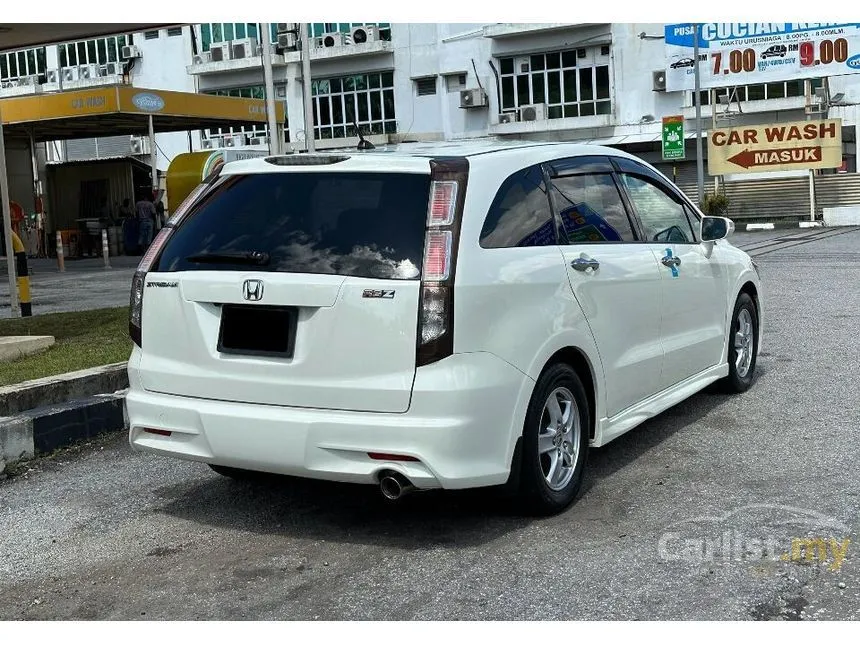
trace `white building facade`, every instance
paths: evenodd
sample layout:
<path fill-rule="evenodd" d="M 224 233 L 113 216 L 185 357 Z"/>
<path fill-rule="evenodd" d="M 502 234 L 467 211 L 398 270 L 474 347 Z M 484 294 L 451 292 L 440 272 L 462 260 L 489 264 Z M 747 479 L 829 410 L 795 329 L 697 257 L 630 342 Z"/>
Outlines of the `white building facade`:
<path fill-rule="evenodd" d="M 687 191 L 695 188 L 695 157 L 693 92 L 665 92 L 664 25 L 635 23 L 577 24 L 475 24 L 315 23 L 309 26 L 314 115 L 314 135 L 317 149 L 356 145 L 355 125 L 375 144 L 411 140 L 443 140 L 490 136 L 592 142 L 621 147 L 657 165 Z M 68 68 L 123 62 L 122 45 L 134 45 L 137 56 L 125 62 L 123 81 L 139 87 L 264 98 L 261 24 L 246 23 L 206 23 L 123 36 L 123 41 L 106 39 L 0 54 L 0 80 L 7 83 L 28 74 L 45 81 Z M 823 79 L 742 86 L 729 106 L 718 102 L 719 91 L 703 93 L 702 130 L 717 126 L 803 120 L 807 118 L 810 95 Z M 289 150 L 305 148 L 301 53 L 295 50 L 295 23 L 271 24 L 271 39 L 281 44 L 270 51 L 277 100 L 286 103 L 286 118 L 282 135 Z M 743 211 L 733 210 L 734 215 L 753 218 L 759 208 L 775 215 L 785 211 L 785 203 L 767 202 L 762 195 L 776 186 L 793 200 L 800 215 L 808 215 L 810 197 L 803 189 L 806 171 L 723 177 L 724 188 L 754 205 Z M 853 199 L 857 165 L 855 143 L 860 78 L 848 75 L 829 78 L 830 93 L 843 93 L 842 105 L 829 107 L 829 118 L 842 118 L 844 159 L 842 169 L 822 173 L 843 175 L 835 200 Z M 162 171 L 179 152 L 227 147 L 267 148 L 267 129 L 245 129 L 157 135 L 158 165 Z M 127 137 L 105 138 L 49 146 L 49 158 L 67 159 L 118 153 L 133 154 Z M 686 118 L 687 161 L 662 163 L 660 147 L 661 117 L 680 114 Z M 714 178 L 706 176 L 707 189 L 714 190 Z"/>

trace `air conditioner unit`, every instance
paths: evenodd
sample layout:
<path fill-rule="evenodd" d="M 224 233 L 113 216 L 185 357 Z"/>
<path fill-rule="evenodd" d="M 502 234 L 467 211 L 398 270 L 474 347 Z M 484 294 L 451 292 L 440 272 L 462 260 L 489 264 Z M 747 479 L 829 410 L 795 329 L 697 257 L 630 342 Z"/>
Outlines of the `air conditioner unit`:
<path fill-rule="evenodd" d="M 519 120 L 519 114 L 515 112 L 506 112 L 499 114 L 499 124 L 506 124 L 513 123 Z"/>
<path fill-rule="evenodd" d="M 542 121 L 547 119 L 547 110 L 545 104 L 536 104 L 534 105 L 527 105 L 519 107 L 519 120 L 525 122 Z"/>
<path fill-rule="evenodd" d="M 204 150 L 211 150 L 216 147 L 213 138 L 206 139 L 202 139 L 201 144 L 201 148 Z"/>
<path fill-rule="evenodd" d="M 49 84 L 54 84 L 59 82 L 60 73 L 55 69 L 50 69 L 46 71 L 46 82 Z"/>
<path fill-rule="evenodd" d="M 230 60 L 231 56 L 231 48 L 229 43 L 218 43 L 216 44 L 212 44 L 209 51 L 210 55 L 210 60 L 213 62 L 220 62 Z"/>
<path fill-rule="evenodd" d="M 223 147 L 227 148 L 231 148 L 240 147 L 245 145 L 245 136 L 242 134 L 231 134 L 233 135 L 228 135 L 223 138 Z"/>
<path fill-rule="evenodd" d="M 460 107 L 466 109 L 481 108 L 489 106 L 487 94 L 482 90 L 484 89 L 477 88 L 473 89 L 460 90 Z"/>
<path fill-rule="evenodd" d="M 257 40 L 254 38 L 246 38 L 244 39 L 235 40 L 230 42 L 231 48 L 231 58 L 235 60 L 249 58 L 251 58 L 257 55 Z"/>
<path fill-rule="evenodd" d="M 666 74 L 664 70 L 658 70 L 652 72 L 652 91 L 666 92 Z"/>
<path fill-rule="evenodd" d="M 38 75 L 29 75 L 25 76 L 20 76 L 17 81 L 17 84 L 19 87 L 32 86 L 38 85 Z"/>
<path fill-rule="evenodd" d="M 317 48 L 326 48 L 343 46 L 345 43 L 345 38 L 343 33 L 339 32 L 331 32 L 322 34 L 317 40 L 316 38 Z"/>
<path fill-rule="evenodd" d="M 248 142 L 250 146 L 254 146 L 267 145 L 268 143 L 267 137 L 263 136 L 258 136 L 256 137 L 251 137 Z"/>
<path fill-rule="evenodd" d="M 122 75 L 124 71 L 124 67 L 123 63 L 115 62 L 110 62 L 100 67 L 100 71 L 103 76 L 113 76 Z"/>
<path fill-rule="evenodd" d="M 287 89 L 286 85 L 280 85 L 275 87 L 275 92 L 276 98 L 281 99 L 286 99 Z"/>
<path fill-rule="evenodd" d="M 63 82 L 74 82 L 80 79 L 80 71 L 79 67 L 75 66 L 73 67 L 66 67 L 62 68 L 61 73 L 62 78 Z"/>
<path fill-rule="evenodd" d="M 351 35 L 352 44 L 360 44 L 374 42 L 380 40 L 379 29 L 376 25 L 372 25 L 368 26 L 363 26 L 352 28 Z"/>
<path fill-rule="evenodd" d="M 278 35 L 277 42 L 278 47 L 284 50 L 295 50 L 297 47 L 297 38 L 296 34 L 292 33 L 282 33 Z"/>
<path fill-rule="evenodd" d="M 121 58 L 125 60 L 129 59 L 133 59 L 140 58 L 142 54 L 139 48 L 133 45 L 126 45 L 122 47 L 121 54 Z"/>
<path fill-rule="evenodd" d="M 514 59 L 514 68 L 516 74 L 525 74 L 530 72 L 530 61 L 529 57 L 518 57 Z"/>
<path fill-rule="evenodd" d="M 99 77 L 97 64 L 87 64 L 85 65 L 81 65 L 79 69 L 79 76 L 80 80 L 91 80 Z"/>
<path fill-rule="evenodd" d="M 130 153 L 133 155 L 145 155 L 150 154 L 151 151 L 148 137 L 136 136 L 132 136 L 130 139 Z"/>
<path fill-rule="evenodd" d="M 199 54 L 194 55 L 192 59 L 192 65 L 200 65 L 208 63 L 211 61 L 211 51 L 206 51 Z"/>
<path fill-rule="evenodd" d="M 276 30 L 278 34 L 290 32 L 294 32 L 298 30 L 297 27 L 298 27 L 297 23 L 276 23 Z"/>

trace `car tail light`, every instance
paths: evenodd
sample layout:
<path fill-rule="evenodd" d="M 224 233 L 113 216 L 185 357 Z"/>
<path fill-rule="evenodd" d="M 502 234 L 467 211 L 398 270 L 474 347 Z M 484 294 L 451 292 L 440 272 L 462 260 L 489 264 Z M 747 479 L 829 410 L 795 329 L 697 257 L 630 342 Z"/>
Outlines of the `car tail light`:
<path fill-rule="evenodd" d="M 450 272 L 451 258 L 452 232 L 448 230 L 428 230 L 426 235 L 423 277 L 425 281 L 443 281 L 448 279 Z"/>
<path fill-rule="evenodd" d="M 431 161 L 431 182 L 423 265 L 416 365 L 420 366 L 435 362 L 453 353 L 453 314 L 454 277 L 456 266 L 456 252 L 468 173 L 468 161 L 463 158 L 451 159 L 435 159 Z"/>
<path fill-rule="evenodd" d="M 433 181 L 431 188 L 431 199 L 428 211 L 428 226 L 448 226 L 453 222 L 456 205 L 456 200 L 458 189 L 458 183 L 455 181 Z"/>
<path fill-rule="evenodd" d="M 144 255 L 133 277 L 130 296 L 129 333 L 132 339 L 138 347 L 142 347 L 142 330 L 141 326 L 142 318 L 143 296 L 145 285 L 145 277 L 154 263 L 172 233 L 175 229 L 171 226 L 162 228 Z"/>

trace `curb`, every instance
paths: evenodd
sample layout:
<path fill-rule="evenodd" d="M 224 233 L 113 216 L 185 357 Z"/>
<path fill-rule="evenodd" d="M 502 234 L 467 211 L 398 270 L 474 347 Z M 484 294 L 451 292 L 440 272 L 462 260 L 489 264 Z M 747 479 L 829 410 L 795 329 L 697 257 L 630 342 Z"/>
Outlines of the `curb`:
<path fill-rule="evenodd" d="M 776 223 L 771 222 L 767 223 L 751 223 L 745 225 L 745 230 L 748 231 L 764 230 L 785 229 L 808 228 L 824 227 L 824 223 L 820 221 L 814 221 L 808 220 L 804 221 L 785 223 L 780 222 Z"/>
<path fill-rule="evenodd" d="M 115 392 L 127 389 L 129 385 L 127 370 L 127 363 L 119 363 L 25 382 L 16 385 L 0 387 L 0 408 L 5 416 L 10 417 L 30 410 L 81 399 L 106 392 Z"/>
<path fill-rule="evenodd" d="M 112 394 L 99 394 L 80 400 L 40 407 L 14 416 L 0 418 L 0 475 L 7 466 L 24 459 L 29 459 L 104 433 L 125 430 L 128 426 L 124 403 L 126 391 L 119 391 Z"/>

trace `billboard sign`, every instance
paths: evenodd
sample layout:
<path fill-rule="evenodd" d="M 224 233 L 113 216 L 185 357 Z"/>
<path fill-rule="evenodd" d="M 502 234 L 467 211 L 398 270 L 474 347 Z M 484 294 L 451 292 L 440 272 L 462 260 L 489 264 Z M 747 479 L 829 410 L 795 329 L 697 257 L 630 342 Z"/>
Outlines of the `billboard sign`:
<path fill-rule="evenodd" d="M 838 168 L 842 163 L 842 123 L 840 118 L 820 121 L 800 121 L 748 126 L 714 130 L 708 133 L 708 172 L 712 175 L 827 168 Z"/>
<path fill-rule="evenodd" d="M 681 160 L 685 158 L 684 118 L 680 116 L 673 116 L 663 117 L 662 122 L 662 156 L 663 160 Z"/>
<path fill-rule="evenodd" d="M 695 73 L 694 48 L 694 35 L 698 26 L 699 34 L 699 60 L 700 86 L 704 89 L 860 73 L 860 23 L 698 23 L 667 24 L 664 31 L 666 50 L 666 91 L 693 90 Z"/>

